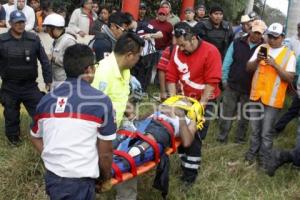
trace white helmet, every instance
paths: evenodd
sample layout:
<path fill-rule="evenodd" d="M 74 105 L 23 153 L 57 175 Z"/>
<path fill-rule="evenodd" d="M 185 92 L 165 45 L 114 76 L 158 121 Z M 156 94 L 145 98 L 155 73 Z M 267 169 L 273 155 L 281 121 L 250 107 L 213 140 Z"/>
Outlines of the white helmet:
<path fill-rule="evenodd" d="M 61 27 L 65 27 L 65 20 L 61 15 L 54 13 L 49 15 L 44 19 L 43 26 L 48 26 Z"/>

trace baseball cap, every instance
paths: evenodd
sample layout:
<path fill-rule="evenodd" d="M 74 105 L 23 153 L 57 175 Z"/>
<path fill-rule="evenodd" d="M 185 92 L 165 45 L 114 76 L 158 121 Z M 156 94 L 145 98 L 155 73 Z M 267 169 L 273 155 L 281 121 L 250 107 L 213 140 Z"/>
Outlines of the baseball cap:
<path fill-rule="evenodd" d="M 191 7 L 189 7 L 185 9 L 184 12 L 194 12 L 194 9 Z"/>
<path fill-rule="evenodd" d="M 159 8 L 158 13 L 158 14 L 162 14 L 167 15 L 168 14 L 168 10 L 165 8 L 161 8 L 163 7 Z"/>
<path fill-rule="evenodd" d="M 267 30 L 267 34 L 270 35 L 271 35 L 275 37 L 279 37 L 281 35 L 285 35 L 284 30 L 284 29 L 283 25 L 282 25 L 278 23 L 274 23 L 270 25 Z"/>
<path fill-rule="evenodd" d="M 252 32 L 258 32 L 262 34 L 264 33 L 267 28 L 267 27 L 264 21 L 260 20 L 255 20 L 254 22 L 253 20 L 252 27 Z"/>
<path fill-rule="evenodd" d="M 142 2 L 141 4 L 140 2 L 140 7 L 138 8 L 142 9 L 146 9 L 146 4 Z"/>
<path fill-rule="evenodd" d="M 241 23 L 246 23 L 250 21 L 251 20 L 249 16 L 248 15 L 245 15 L 241 16 Z"/>
<path fill-rule="evenodd" d="M 16 10 L 12 12 L 11 11 L 9 22 L 15 23 L 23 21 L 24 22 L 26 22 L 26 18 L 23 12 Z"/>

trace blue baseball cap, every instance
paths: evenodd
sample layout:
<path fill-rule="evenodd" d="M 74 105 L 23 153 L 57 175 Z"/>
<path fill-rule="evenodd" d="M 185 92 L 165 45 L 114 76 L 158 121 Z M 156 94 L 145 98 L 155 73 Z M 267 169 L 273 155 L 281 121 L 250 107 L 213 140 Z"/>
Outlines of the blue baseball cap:
<path fill-rule="evenodd" d="M 23 21 L 21 22 L 26 22 L 26 18 L 23 12 L 16 10 L 12 12 L 11 11 L 10 18 L 9 22 L 15 23 L 19 22 Z"/>

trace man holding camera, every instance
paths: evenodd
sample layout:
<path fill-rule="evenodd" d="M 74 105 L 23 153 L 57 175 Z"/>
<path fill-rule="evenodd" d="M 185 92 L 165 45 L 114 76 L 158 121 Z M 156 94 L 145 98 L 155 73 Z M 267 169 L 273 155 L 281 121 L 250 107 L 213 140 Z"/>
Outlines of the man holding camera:
<path fill-rule="evenodd" d="M 259 158 L 259 166 L 265 171 L 270 158 L 270 153 L 273 145 L 271 129 L 276 119 L 277 114 L 283 106 L 285 98 L 285 95 L 288 84 L 292 82 L 295 74 L 296 58 L 294 52 L 282 45 L 285 35 L 283 26 L 278 23 L 272 23 L 267 30 L 267 44 L 264 44 L 257 48 L 253 55 L 247 64 L 247 70 L 255 72 L 253 77 L 250 96 L 250 100 L 254 103 L 251 105 L 250 116 L 250 121 L 252 129 L 252 134 L 250 143 L 250 147 L 245 158 L 250 164 L 255 160 L 258 153 Z"/>
<path fill-rule="evenodd" d="M 50 85 L 52 81 L 52 74 L 51 67 L 44 49 L 38 36 L 35 34 L 25 31 L 26 16 L 20 11 L 14 11 L 10 14 L 10 18 L 9 22 L 11 27 L 8 32 L 0 35 L 0 75 L 3 81 L 1 89 L 1 102 L 4 106 L 5 132 L 8 139 L 11 144 L 16 145 L 20 144 L 21 140 L 20 139 L 20 104 L 23 103 L 30 116 L 33 117 L 37 104 L 43 96 L 38 87 L 36 80 L 38 76 L 38 71 L 37 58 L 40 62 L 42 67 L 43 76 L 46 86 L 46 90 L 50 90 Z"/>

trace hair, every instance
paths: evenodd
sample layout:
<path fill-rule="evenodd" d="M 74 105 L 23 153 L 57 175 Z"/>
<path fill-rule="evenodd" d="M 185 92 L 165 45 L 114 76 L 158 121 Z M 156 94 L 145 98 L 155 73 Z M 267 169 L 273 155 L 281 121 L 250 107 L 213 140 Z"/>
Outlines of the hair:
<path fill-rule="evenodd" d="M 127 25 L 130 25 L 134 19 L 133 15 L 131 13 L 127 12 L 125 12 L 124 15 L 125 19 L 124 17 L 125 21 L 126 26 Z"/>
<path fill-rule="evenodd" d="M 87 45 L 83 44 L 76 44 L 67 48 L 64 54 L 63 63 L 64 69 L 65 67 L 66 74 L 68 78 L 77 78 L 84 73 L 87 67 L 93 65 L 94 63 L 94 54 L 92 50 Z"/>
<path fill-rule="evenodd" d="M 44 0 L 42 1 L 40 6 L 41 10 L 48 11 L 53 9 L 53 2 L 50 0 Z"/>
<path fill-rule="evenodd" d="M 124 25 L 122 24 L 127 24 L 128 22 L 128 18 L 124 13 L 120 12 L 115 12 L 117 13 L 113 13 L 109 16 L 108 23 L 108 27 L 110 27 L 112 23 L 116 24 L 120 26 Z"/>
<path fill-rule="evenodd" d="M 184 36 L 185 40 L 191 40 L 193 36 L 197 36 L 197 32 L 196 32 L 195 28 L 191 27 L 188 23 L 184 22 L 179 22 L 175 24 L 174 27 L 174 32 L 177 29 L 181 29 L 185 30 L 186 34 Z"/>
<path fill-rule="evenodd" d="M 80 7 L 82 7 L 83 8 L 85 3 L 89 2 L 87 1 L 89 0 L 80 0 Z"/>
<path fill-rule="evenodd" d="M 111 12 L 111 8 L 109 6 L 105 5 L 99 5 L 99 13 L 104 9 L 108 11 L 110 14 Z"/>
<path fill-rule="evenodd" d="M 114 49 L 114 53 L 119 55 L 123 55 L 129 52 L 136 53 L 137 53 L 141 50 L 139 49 L 144 46 L 144 40 L 134 33 L 130 32 L 126 33 L 124 33 L 117 41 Z"/>
<path fill-rule="evenodd" d="M 215 4 L 211 5 L 209 14 L 211 14 L 215 12 L 219 11 L 223 13 L 224 11 L 221 5 L 216 3 L 213 3 Z"/>

